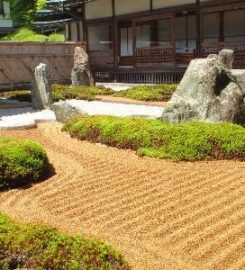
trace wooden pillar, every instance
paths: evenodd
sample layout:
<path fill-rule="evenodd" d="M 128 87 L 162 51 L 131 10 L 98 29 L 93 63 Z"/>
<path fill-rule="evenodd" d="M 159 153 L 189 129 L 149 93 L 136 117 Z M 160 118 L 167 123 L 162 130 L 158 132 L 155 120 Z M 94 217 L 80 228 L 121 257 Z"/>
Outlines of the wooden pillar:
<path fill-rule="evenodd" d="M 171 43 L 173 47 L 174 57 L 174 62 L 176 65 L 176 18 L 174 13 L 171 19 Z"/>
<path fill-rule="evenodd" d="M 150 12 L 154 11 L 153 10 L 153 0 L 150 0 Z"/>
<path fill-rule="evenodd" d="M 83 3 L 82 6 L 82 26 L 83 30 L 82 28 L 83 32 L 83 41 L 88 43 L 87 27 L 86 20 L 85 5 L 85 3 Z"/>
<path fill-rule="evenodd" d="M 134 65 L 136 65 L 136 22 L 134 19 L 132 23 L 132 27 L 133 43 L 133 53 Z"/>
<path fill-rule="evenodd" d="M 112 9 L 113 25 L 113 49 L 114 63 L 114 67 L 117 68 L 118 66 L 118 21 L 116 19 L 115 4 L 115 0 L 113 0 L 111 1 L 112 5 Z"/>
<path fill-rule="evenodd" d="M 196 0 L 196 55 L 197 57 L 201 57 L 201 15 L 200 4 L 200 0 Z"/>
<path fill-rule="evenodd" d="M 224 11 L 221 11 L 219 14 L 219 42 L 224 42 Z"/>

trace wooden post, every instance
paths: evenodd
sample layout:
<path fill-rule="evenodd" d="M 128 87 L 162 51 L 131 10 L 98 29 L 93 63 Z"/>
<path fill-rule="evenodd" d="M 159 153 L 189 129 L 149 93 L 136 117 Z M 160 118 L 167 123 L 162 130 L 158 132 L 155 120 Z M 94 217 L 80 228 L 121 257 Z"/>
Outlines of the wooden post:
<path fill-rule="evenodd" d="M 116 20 L 115 7 L 115 0 L 112 0 L 112 9 L 113 25 L 113 49 L 114 63 L 114 67 L 117 68 L 118 66 L 118 21 Z"/>
<path fill-rule="evenodd" d="M 133 20 L 132 27 L 133 43 L 133 53 L 134 65 L 136 65 L 136 22 L 137 21 Z"/>
<path fill-rule="evenodd" d="M 200 4 L 200 0 L 196 0 L 196 53 L 198 58 L 201 57 L 201 15 Z"/>
<path fill-rule="evenodd" d="M 224 11 L 221 11 L 219 14 L 219 42 L 224 42 Z"/>

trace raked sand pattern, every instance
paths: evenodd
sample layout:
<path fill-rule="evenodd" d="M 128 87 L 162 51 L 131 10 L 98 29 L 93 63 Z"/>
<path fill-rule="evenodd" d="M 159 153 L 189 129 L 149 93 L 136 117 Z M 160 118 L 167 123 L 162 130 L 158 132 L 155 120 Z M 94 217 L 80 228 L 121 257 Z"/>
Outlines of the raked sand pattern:
<path fill-rule="evenodd" d="M 133 152 L 78 141 L 61 132 L 61 125 L 57 123 L 40 124 L 37 129 L 17 131 L 1 131 L 4 134 L 33 139 L 38 141 L 46 147 L 51 162 L 56 170 L 56 174 L 47 180 L 26 189 L 14 190 L 0 194 L 0 210 L 21 221 L 37 224 L 46 223 L 73 234 L 80 233 L 95 236 L 120 249 L 133 268 L 138 270 L 187 269 L 199 269 L 240 270 L 245 269 L 245 163 L 232 161 L 222 161 L 187 163 L 174 163 L 168 161 L 137 157 Z"/>

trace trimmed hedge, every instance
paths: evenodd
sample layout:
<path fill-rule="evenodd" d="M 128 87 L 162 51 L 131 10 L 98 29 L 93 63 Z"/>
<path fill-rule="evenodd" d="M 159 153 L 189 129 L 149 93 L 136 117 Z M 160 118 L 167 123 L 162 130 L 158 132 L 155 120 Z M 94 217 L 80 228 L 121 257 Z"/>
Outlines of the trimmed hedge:
<path fill-rule="evenodd" d="M 45 151 L 42 146 L 37 143 L 31 141 L 25 140 L 19 140 L 0 136 L 0 188 L 10 188 L 23 186 L 23 185 L 37 181 L 47 173 L 49 163 L 47 155 Z"/>
<path fill-rule="evenodd" d="M 114 96 L 119 97 L 126 97 L 126 98 L 138 100 L 143 101 L 168 101 L 176 90 L 178 85 L 174 84 L 158 84 L 154 85 L 142 85 L 136 86 L 127 90 L 118 92 L 114 94 Z"/>
<path fill-rule="evenodd" d="M 211 159 L 238 159 L 245 160 L 245 129 L 240 126 L 227 123 L 222 123 L 216 124 L 200 122 L 191 122 L 183 124 L 171 124 L 163 122 L 159 120 L 132 118 L 123 118 L 108 116 L 83 116 L 70 119 L 65 123 L 63 130 L 69 132 L 71 136 L 75 137 L 81 140 L 87 140 L 92 142 L 105 144 L 125 149 L 131 149 L 137 151 L 137 154 L 160 158 L 164 158 L 176 160 L 184 160 L 189 161 Z"/>
<path fill-rule="evenodd" d="M 78 270 L 82 269 L 105 270 L 128 270 L 130 269 L 120 253 L 111 247 L 104 244 L 96 240 L 87 239 L 83 236 L 78 236 L 74 237 L 66 235 L 46 226 L 34 226 L 16 223 L 5 215 L 0 213 L 0 269 L 4 270 L 13 269 L 31 269 L 40 270 L 44 269 L 55 270 Z"/>

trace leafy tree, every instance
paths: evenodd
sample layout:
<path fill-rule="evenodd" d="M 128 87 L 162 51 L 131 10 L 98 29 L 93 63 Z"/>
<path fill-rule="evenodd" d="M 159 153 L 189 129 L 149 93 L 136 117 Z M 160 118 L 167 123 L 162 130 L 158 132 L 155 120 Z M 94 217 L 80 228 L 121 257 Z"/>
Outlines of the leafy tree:
<path fill-rule="evenodd" d="M 45 6 L 46 0 L 9 0 L 11 8 L 11 15 L 14 22 L 27 26 L 30 26 L 32 21 L 33 21 L 34 15 L 36 11 L 41 9 Z"/>

